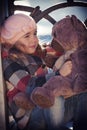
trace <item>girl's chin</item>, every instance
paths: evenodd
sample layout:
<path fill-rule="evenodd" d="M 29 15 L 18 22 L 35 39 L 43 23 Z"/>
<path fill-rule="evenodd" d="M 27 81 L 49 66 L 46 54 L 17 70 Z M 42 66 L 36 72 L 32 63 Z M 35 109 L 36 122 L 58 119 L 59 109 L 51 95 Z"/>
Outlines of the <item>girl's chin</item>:
<path fill-rule="evenodd" d="M 28 51 L 25 53 L 30 54 L 34 54 L 35 52 L 35 50 L 31 50 L 33 51 Z"/>

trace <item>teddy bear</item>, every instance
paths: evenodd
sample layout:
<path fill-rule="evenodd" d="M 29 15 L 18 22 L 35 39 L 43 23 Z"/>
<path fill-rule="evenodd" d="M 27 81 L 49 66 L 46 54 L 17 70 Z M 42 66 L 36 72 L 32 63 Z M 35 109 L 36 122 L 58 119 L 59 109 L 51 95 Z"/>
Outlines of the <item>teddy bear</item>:
<path fill-rule="evenodd" d="M 50 106 L 54 103 L 55 99 L 55 97 L 60 96 L 64 96 L 62 97 L 67 98 L 80 93 L 87 91 L 87 29 L 84 23 L 78 19 L 75 15 L 71 15 L 73 16 L 67 16 L 61 20 L 55 23 L 55 24 L 52 29 L 52 33 L 54 41 L 55 41 L 59 44 L 58 45 L 60 44 L 64 50 L 64 51 L 63 55 L 58 58 L 55 63 L 53 67 L 53 70 L 58 72 L 59 73 L 59 71 L 63 64 L 67 61 L 71 61 L 72 65 L 72 70 L 70 74 L 66 76 L 62 76 L 59 74 L 50 78 L 44 85 L 36 87 L 33 91 L 31 95 L 31 98 L 34 103 L 39 106 L 45 108 Z M 56 45 L 56 50 L 57 48 L 57 44 L 55 45 L 55 42 L 52 42 L 50 46 L 55 47 Z"/>

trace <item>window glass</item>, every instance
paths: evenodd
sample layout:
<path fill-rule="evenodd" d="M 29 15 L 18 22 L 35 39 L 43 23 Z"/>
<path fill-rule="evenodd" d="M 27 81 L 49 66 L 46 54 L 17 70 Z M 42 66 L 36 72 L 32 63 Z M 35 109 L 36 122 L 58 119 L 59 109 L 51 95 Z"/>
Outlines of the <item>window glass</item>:
<path fill-rule="evenodd" d="M 67 7 L 56 10 L 53 11 L 48 14 L 57 21 L 58 21 L 68 15 L 76 15 L 80 20 L 84 22 L 87 17 L 87 7 L 84 7 L 75 6 L 71 7 Z M 19 5 L 23 5 L 33 7 L 35 8 L 36 6 L 40 6 L 40 10 L 43 11 L 50 7 L 54 5 L 64 3 L 68 1 L 66 0 L 23 0 L 17 1 L 19 0 L 15 0 L 14 4 Z M 49 43 L 52 38 L 51 36 L 52 26 L 53 26 L 49 21 L 44 18 L 43 18 L 37 23 L 38 31 L 38 35 L 42 41 L 40 42 L 48 42 L 49 40 Z M 31 13 L 23 11 L 21 12 L 23 13 L 24 13 L 28 15 Z M 81 2 L 81 0 L 74 0 L 77 2 Z M 86 0 L 82 0 L 82 2 L 87 2 Z M 18 13 L 18 11 L 18 10 L 14 12 L 17 13 Z M 22 11 L 19 11 L 20 12 Z"/>

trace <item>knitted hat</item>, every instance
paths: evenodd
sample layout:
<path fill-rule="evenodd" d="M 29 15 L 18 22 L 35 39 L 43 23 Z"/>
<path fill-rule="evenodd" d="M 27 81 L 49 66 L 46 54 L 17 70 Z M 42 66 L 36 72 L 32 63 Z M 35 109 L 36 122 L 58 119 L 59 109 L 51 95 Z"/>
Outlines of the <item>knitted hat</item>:
<path fill-rule="evenodd" d="M 31 32 L 31 30 L 36 28 L 36 24 L 32 17 L 22 14 L 15 14 L 13 15 L 8 17 L 6 21 L 4 23 L 1 29 L 1 42 L 4 43 L 15 44 L 16 41 L 26 33 Z"/>
<path fill-rule="evenodd" d="M 52 30 L 52 34 L 55 40 L 65 49 L 65 48 L 70 49 L 75 48 L 73 49 L 77 48 L 76 49 L 84 43 L 85 40 L 86 42 L 87 36 L 87 30 L 84 24 L 78 19 L 77 18 L 76 16 L 72 15 L 71 17 L 69 16 L 66 17 L 61 20 L 54 25 Z"/>

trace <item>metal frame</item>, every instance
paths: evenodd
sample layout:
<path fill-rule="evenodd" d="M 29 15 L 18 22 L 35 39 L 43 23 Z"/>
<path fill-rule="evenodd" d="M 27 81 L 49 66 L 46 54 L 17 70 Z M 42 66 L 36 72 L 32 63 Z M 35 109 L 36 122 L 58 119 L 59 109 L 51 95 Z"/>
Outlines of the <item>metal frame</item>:
<path fill-rule="evenodd" d="M 49 15 L 49 13 L 53 12 L 54 11 L 62 8 L 71 7 L 79 6 L 80 7 L 87 7 L 87 2 L 74 2 L 74 0 L 66 0 L 68 1 L 63 3 L 57 4 L 55 5 L 50 7 L 43 11 L 41 11 L 39 6 L 35 7 L 36 8 L 30 7 L 29 7 L 18 5 L 14 5 L 13 7 L 12 2 L 9 4 L 9 7 L 12 7 L 10 11 L 8 12 L 11 14 L 13 14 L 15 10 L 26 11 L 32 13 L 30 15 L 34 18 L 36 22 L 38 22 L 43 18 L 47 19 L 50 23 L 54 24 L 56 21 L 54 18 Z"/>

